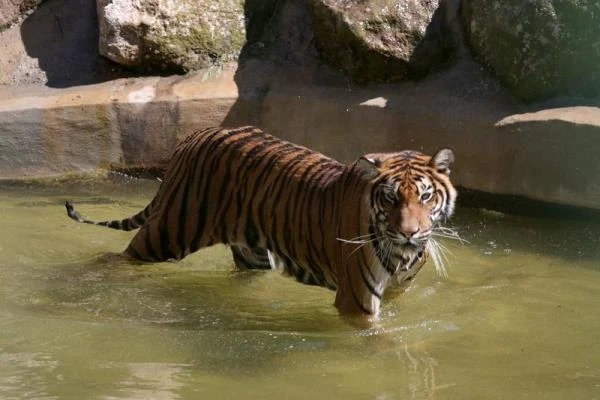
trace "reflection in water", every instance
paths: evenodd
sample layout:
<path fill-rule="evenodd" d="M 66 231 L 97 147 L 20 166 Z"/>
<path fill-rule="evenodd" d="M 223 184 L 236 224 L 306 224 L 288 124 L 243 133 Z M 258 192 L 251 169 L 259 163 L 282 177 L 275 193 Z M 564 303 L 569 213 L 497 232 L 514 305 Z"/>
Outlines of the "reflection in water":
<path fill-rule="evenodd" d="M 339 316 L 333 306 L 333 293 L 324 289 L 302 285 L 275 273 L 259 271 L 235 272 L 229 253 L 222 247 L 209 248 L 178 263 L 136 264 L 117 255 L 129 242 L 131 234 L 72 223 L 64 214 L 64 193 L 69 193 L 88 215 L 109 218 L 135 212 L 151 198 L 157 185 L 142 182 L 119 185 L 98 181 L 67 187 L 7 187 L 0 191 L 0 213 L 3 217 L 3 233 L 0 243 L 0 398 L 183 399 L 187 398 L 348 399 L 545 398 L 594 398 L 600 389 L 600 314 L 600 225 L 599 221 L 534 219 L 484 211 L 460 209 L 453 223 L 469 245 L 445 241 L 452 253 L 448 279 L 437 276 L 433 268 L 425 268 L 407 292 L 385 299 L 380 318 L 373 326 L 355 326 Z"/>
<path fill-rule="evenodd" d="M 454 383 L 438 384 L 436 380 L 436 368 L 438 364 L 434 358 L 430 356 L 425 348 L 419 349 L 419 352 L 411 351 L 406 343 L 404 346 L 404 354 L 399 354 L 400 359 L 403 355 L 408 362 L 409 380 L 408 387 L 411 399 L 432 399 L 436 398 L 436 393 L 444 389 L 454 386 Z"/>
<path fill-rule="evenodd" d="M 113 399 L 144 400 L 150 399 L 157 400 L 172 400 L 181 398 L 177 393 L 184 385 L 180 377 L 184 373 L 184 369 L 190 365 L 167 364 L 157 363 L 128 363 L 123 366 L 117 365 L 110 365 L 109 368 L 124 367 L 128 370 L 128 374 L 123 374 L 127 377 L 117 384 L 119 395 L 105 397 L 106 400 Z"/>
<path fill-rule="evenodd" d="M 61 376 L 54 374 L 59 363 L 52 359 L 50 355 L 42 353 L 31 353 L 27 352 L 15 353 L 5 353 L 0 346 L 0 393 L 2 398 L 7 398 L 50 399 L 54 398 L 47 392 L 47 378 L 54 375 L 60 380 Z"/>

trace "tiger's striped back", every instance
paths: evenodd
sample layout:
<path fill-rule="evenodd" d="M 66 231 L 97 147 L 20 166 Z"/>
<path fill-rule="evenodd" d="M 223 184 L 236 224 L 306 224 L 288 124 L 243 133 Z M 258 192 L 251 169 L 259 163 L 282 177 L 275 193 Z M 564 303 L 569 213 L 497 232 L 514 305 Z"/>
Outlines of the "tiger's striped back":
<path fill-rule="evenodd" d="M 345 166 L 318 153 L 271 136 L 253 127 L 244 127 L 232 130 L 208 129 L 190 136 L 178 146 L 167 168 L 167 173 L 155 198 L 151 214 L 146 223 L 133 239 L 126 251 L 136 258 L 148 261 L 161 261 L 169 259 L 180 259 L 201 248 L 217 243 L 239 245 L 256 252 L 264 249 L 278 255 L 283 269 L 307 283 L 335 286 L 335 278 L 327 271 L 322 271 L 317 267 L 327 261 L 327 247 L 325 239 L 335 241 L 332 225 L 335 219 L 331 211 L 335 209 L 335 188 L 331 187 L 345 170 Z M 314 266 L 310 269 L 298 270 L 298 265 Z M 325 200 L 316 204 L 316 198 Z M 308 223 L 312 219 L 320 223 Z"/>

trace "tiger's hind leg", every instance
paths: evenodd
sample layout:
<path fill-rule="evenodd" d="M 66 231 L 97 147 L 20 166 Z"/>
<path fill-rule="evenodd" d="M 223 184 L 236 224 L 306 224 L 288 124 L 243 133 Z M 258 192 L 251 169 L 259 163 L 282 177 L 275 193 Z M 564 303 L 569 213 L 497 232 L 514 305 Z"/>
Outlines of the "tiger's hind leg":
<path fill-rule="evenodd" d="M 231 245 L 231 249 L 236 266 L 240 269 L 272 269 L 271 263 L 270 263 L 267 250 L 259 247 L 250 247 L 242 245 Z"/>

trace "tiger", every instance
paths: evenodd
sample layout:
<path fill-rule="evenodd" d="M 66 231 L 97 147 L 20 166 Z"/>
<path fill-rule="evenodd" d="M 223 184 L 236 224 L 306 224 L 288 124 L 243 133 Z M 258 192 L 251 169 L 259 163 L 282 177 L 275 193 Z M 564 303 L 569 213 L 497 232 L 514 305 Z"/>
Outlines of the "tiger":
<path fill-rule="evenodd" d="M 247 269 L 275 269 L 305 284 L 321 286 L 335 291 L 334 305 L 342 315 L 377 316 L 386 287 L 402 287 L 410 283 L 432 253 L 435 233 L 454 212 L 457 193 L 449 178 L 455 155 L 450 148 L 442 148 L 432 156 L 409 150 L 399 152 L 366 154 L 349 164 L 341 163 L 318 152 L 289 142 L 251 126 L 234 128 L 210 127 L 189 135 L 176 146 L 156 195 L 144 209 L 129 218 L 98 222 L 82 217 L 70 201 L 66 201 L 67 215 L 75 221 L 128 231 L 138 230 L 122 255 L 144 262 L 179 260 L 200 249 L 219 243 L 230 246 L 235 266 Z"/>

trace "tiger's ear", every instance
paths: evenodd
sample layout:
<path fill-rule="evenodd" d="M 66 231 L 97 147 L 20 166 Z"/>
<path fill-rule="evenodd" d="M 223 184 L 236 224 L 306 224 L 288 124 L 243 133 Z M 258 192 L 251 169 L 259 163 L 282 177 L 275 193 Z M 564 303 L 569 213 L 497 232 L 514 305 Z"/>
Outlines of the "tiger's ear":
<path fill-rule="evenodd" d="M 453 163 L 455 159 L 454 154 L 452 150 L 448 148 L 443 148 L 438 150 L 435 155 L 431 158 L 430 165 L 434 168 L 439 172 L 449 175 L 450 173 L 450 168 Z"/>
<path fill-rule="evenodd" d="M 359 168 L 367 179 L 372 179 L 379 175 L 380 171 L 379 168 L 381 165 L 381 161 L 371 157 L 367 156 L 362 156 L 355 162 L 355 166 Z"/>

